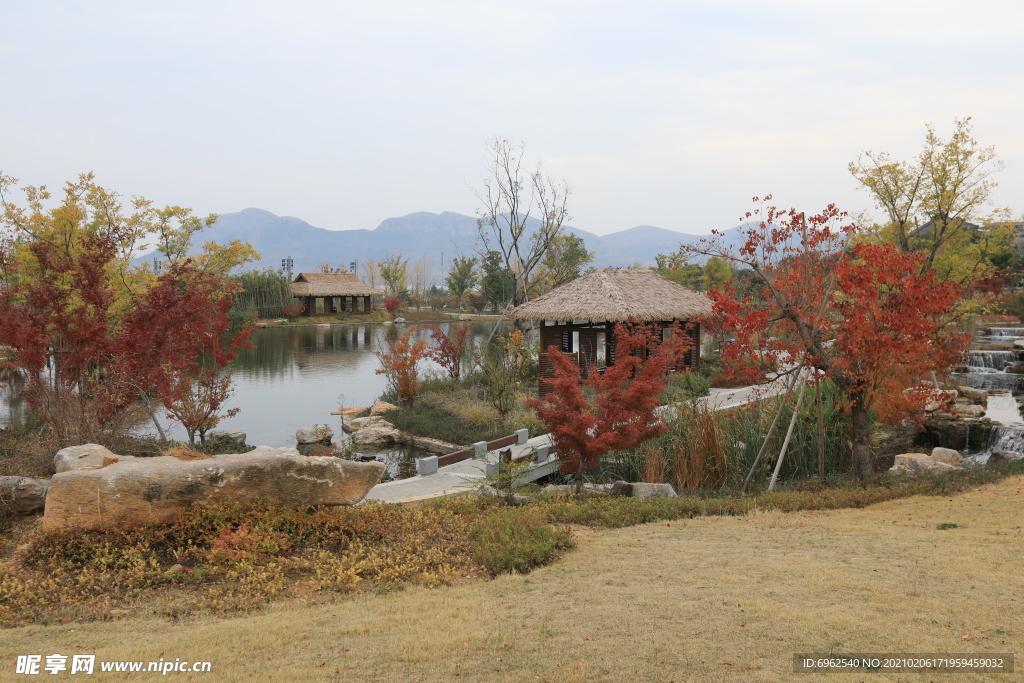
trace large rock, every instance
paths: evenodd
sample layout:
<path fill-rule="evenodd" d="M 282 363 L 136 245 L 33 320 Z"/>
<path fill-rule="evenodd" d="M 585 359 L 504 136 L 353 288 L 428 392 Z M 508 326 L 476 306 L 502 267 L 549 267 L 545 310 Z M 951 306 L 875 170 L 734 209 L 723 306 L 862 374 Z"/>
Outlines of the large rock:
<path fill-rule="evenodd" d="M 948 464 L 952 466 L 958 466 L 963 462 L 963 458 L 959 452 L 953 449 L 939 447 L 935 447 L 932 451 L 929 457 L 934 462 L 940 462 Z"/>
<path fill-rule="evenodd" d="M 370 412 L 370 416 L 380 416 L 388 412 L 394 411 L 399 409 L 398 406 L 385 402 L 376 402 L 371 407 Z"/>
<path fill-rule="evenodd" d="M 354 433 L 365 428 L 394 428 L 392 424 L 379 416 L 370 416 L 368 417 L 355 418 L 346 421 L 343 426 L 344 430 L 350 433 Z"/>
<path fill-rule="evenodd" d="M 29 515 L 43 511 L 49 480 L 15 476 L 1 476 L 0 481 L 0 507 L 8 508 L 18 515 Z"/>
<path fill-rule="evenodd" d="M 978 405 L 965 405 L 957 403 L 953 405 L 953 410 L 956 415 L 968 418 L 982 418 L 985 414 L 985 409 Z"/>
<path fill-rule="evenodd" d="M 60 473 L 73 470 L 101 468 L 125 460 L 135 460 L 134 456 L 116 455 L 101 445 L 93 444 L 85 444 L 65 448 L 58 451 L 54 458 L 55 472 Z"/>
<path fill-rule="evenodd" d="M 296 439 L 299 444 L 316 444 L 320 443 L 329 444 L 334 435 L 333 429 L 326 425 L 315 425 L 311 428 L 300 428 L 296 433 Z"/>
<path fill-rule="evenodd" d="M 368 446 L 388 446 L 404 442 L 404 437 L 401 431 L 391 426 L 385 422 L 384 425 L 377 425 L 365 426 L 351 433 L 352 442 L 357 445 Z"/>
<path fill-rule="evenodd" d="M 909 472 L 932 471 L 950 471 L 962 469 L 961 468 L 940 460 L 933 459 L 933 457 L 922 453 L 908 453 L 895 456 L 893 465 L 889 472 Z"/>
<path fill-rule="evenodd" d="M 212 430 L 206 435 L 206 439 L 213 443 L 225 443 L 240 446 L 246 446 L 247 433 L 240 429 L 225 429 L 223 430 Z"/>
<path fill-rule="evenodd" d="M 963 396 L 971 400 L 973 403 L 987 408 L 988 400 L 988 391 L 976 388 L 961 386 L 957 386 L 957 391 Z"/>
<path fill-rule="evenodd" d="M 219 455 L 211 459 L 186 461 L 166 456 L 119 462 L 100 469 L 78 469 L 57 474 L 50 480 L 42 526 L 50 529 L 68 526 L 99 528 L 123 520 L 139 522 L 171 520 L 196 504 L 205 507 L 227 502 L 260 499 L 290 507 L 309 505 L 353 505 L 361 500 L 380 480 L 386 466 L 380 462 L 361 463 L 330 457 L 304 457 L 293 448 L 272 448 L 263 446 L 244 454 Z"/>
<path fill-rule="evenodd" d="M 609 491 L 610 495 L 633 497 L 641 499 L 664 498 L 674 498 L 678 496 L 671 484 L 663 483 L 644 483 L 642 482 L 630 483 L 623 481 L 618 481 L 610 486 Z"/>

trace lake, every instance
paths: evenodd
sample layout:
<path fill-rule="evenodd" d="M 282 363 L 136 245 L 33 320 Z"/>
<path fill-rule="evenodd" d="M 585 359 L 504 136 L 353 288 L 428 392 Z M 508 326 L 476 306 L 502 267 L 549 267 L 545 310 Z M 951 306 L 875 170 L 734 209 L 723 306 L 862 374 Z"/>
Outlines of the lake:
<path fill-rule="evenodd" d="M 240 352 L 232 364 L 235 392 L 227 407 L 240 407 L 238 416 L 223 421 L 218 428 L 238 428 L 247 432 L 247 442 L 254 445 L 295 446 L 295 430 L 315 424 L 328 424 L 337 432 L 340 428 L 340 418 L 329 414 L 341 407 L 359 406 L 368 407 L 386 390 L 386 378 L 374 372 L 382 366 L 373 352 L 387 348 L 388 340 L 394 340 L 408 329 L 409 325 L 351 324 L 352 325 L 267 327 L 256 331 L 251 340 L 253 347 Z M 473 322 L 473 335 L 478 338 L 490 333 L 496 322 Z M 432 361 L 421 361 L 423 373 L 442 373 L 442 369 Z M 413 338 L 429 339 L 429 330 L 419 325 Z M 181 432 L 175 432 L 175 438 L 184 438 Z"/>

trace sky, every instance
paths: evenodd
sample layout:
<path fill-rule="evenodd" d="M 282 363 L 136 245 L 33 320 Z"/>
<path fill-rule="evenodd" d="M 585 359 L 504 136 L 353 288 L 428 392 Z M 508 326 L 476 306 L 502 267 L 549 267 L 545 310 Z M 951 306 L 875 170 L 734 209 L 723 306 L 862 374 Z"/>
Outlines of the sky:
<path fill-rule="evenodd" d="M 601 235 L 643 224 L 692 233 L 730 227 L 751 207 L 750 198 L 771 193 L 779 204 L 815 212 L 831 202 L 851 212 L 873 208 L 846 167 L 863 150 L 885 151 L 906 160 L 920 151 L 928 122 L 947 137 L 957 117 L 972 116 L 975 137 L 1007 163 L 993 197 L 996 205 L 1024 212 L 1024 32 L 1024 3 L 1017 1 L 812 0 L 687 2 L 578 0 L 318 2 L 302 1 L 57 2 L 0 0 L 0 58 L 5 66 L 0 99 L 0 171 L 26 183 L 56 186 L 88 170 L 100 183 L 121 193 L 221 214 L 255 206 L 329 229 L 373 228 L 386 218 L 421 211 L 473 214 L 481 207 L 473 192 L 485 175 L 485 143 L 496 135 L 525 143 L 526 162 L 570 183 L 570 224 Z"/>

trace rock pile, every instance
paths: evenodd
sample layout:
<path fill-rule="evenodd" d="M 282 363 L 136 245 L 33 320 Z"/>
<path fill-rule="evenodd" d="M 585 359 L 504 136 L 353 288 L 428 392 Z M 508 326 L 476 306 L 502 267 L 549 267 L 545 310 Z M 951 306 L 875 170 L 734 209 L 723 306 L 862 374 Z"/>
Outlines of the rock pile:
<path fill-rule="evenodd" d="M 898 472 L 903 473 L 925 471 L 951 471 L 964 469 L 959 465 L 963 462 L 963 458 L 958 451 L 946 448 L 935 447 L 931 454 L 917 453 L 908 453 L 896 455 L 890 472 Z"/>

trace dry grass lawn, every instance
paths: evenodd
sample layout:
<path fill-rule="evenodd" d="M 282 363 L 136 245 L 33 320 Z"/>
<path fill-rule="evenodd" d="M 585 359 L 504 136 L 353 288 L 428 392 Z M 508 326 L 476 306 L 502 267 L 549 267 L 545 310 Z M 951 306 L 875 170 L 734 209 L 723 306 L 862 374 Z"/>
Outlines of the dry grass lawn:
<path fill-rule="evenodd" d="M 1024 477 L 1015 477 L 951 499 L 915 497 L 859 510 L 781 514 L 760 513 L 741 518 L 708 518 L 581 534 L 578 548 L 553 565 L 526 576 L 511 576 L 456 587 L 344 598 L 317 605 L 279 605 L 254 615 L 222 619 L 198 617 L 172 622 L 152 618 L 0 631 L 0 649 L 4 654 L 0 679 L 14 678 L 14 654 L 96 653 L 99 660 L 153 660 L 159 657 L 212 661 L 212 674 L 195 674 L 193 680 L 356 681 L 680 681 L 901 680 L 905 681 L 1020 680 L 1021 674 L 833 674 L 792 674 L 793 651 L 952 653 L 1014 652 L 1024 656 Z M 153 678 L 152 674 L 96 674 L 104 680 Z M 935 525 L 950 522 L 963 527 L 938 531 Z M 168 675 L 188 681 L 190 673 Z"/>

